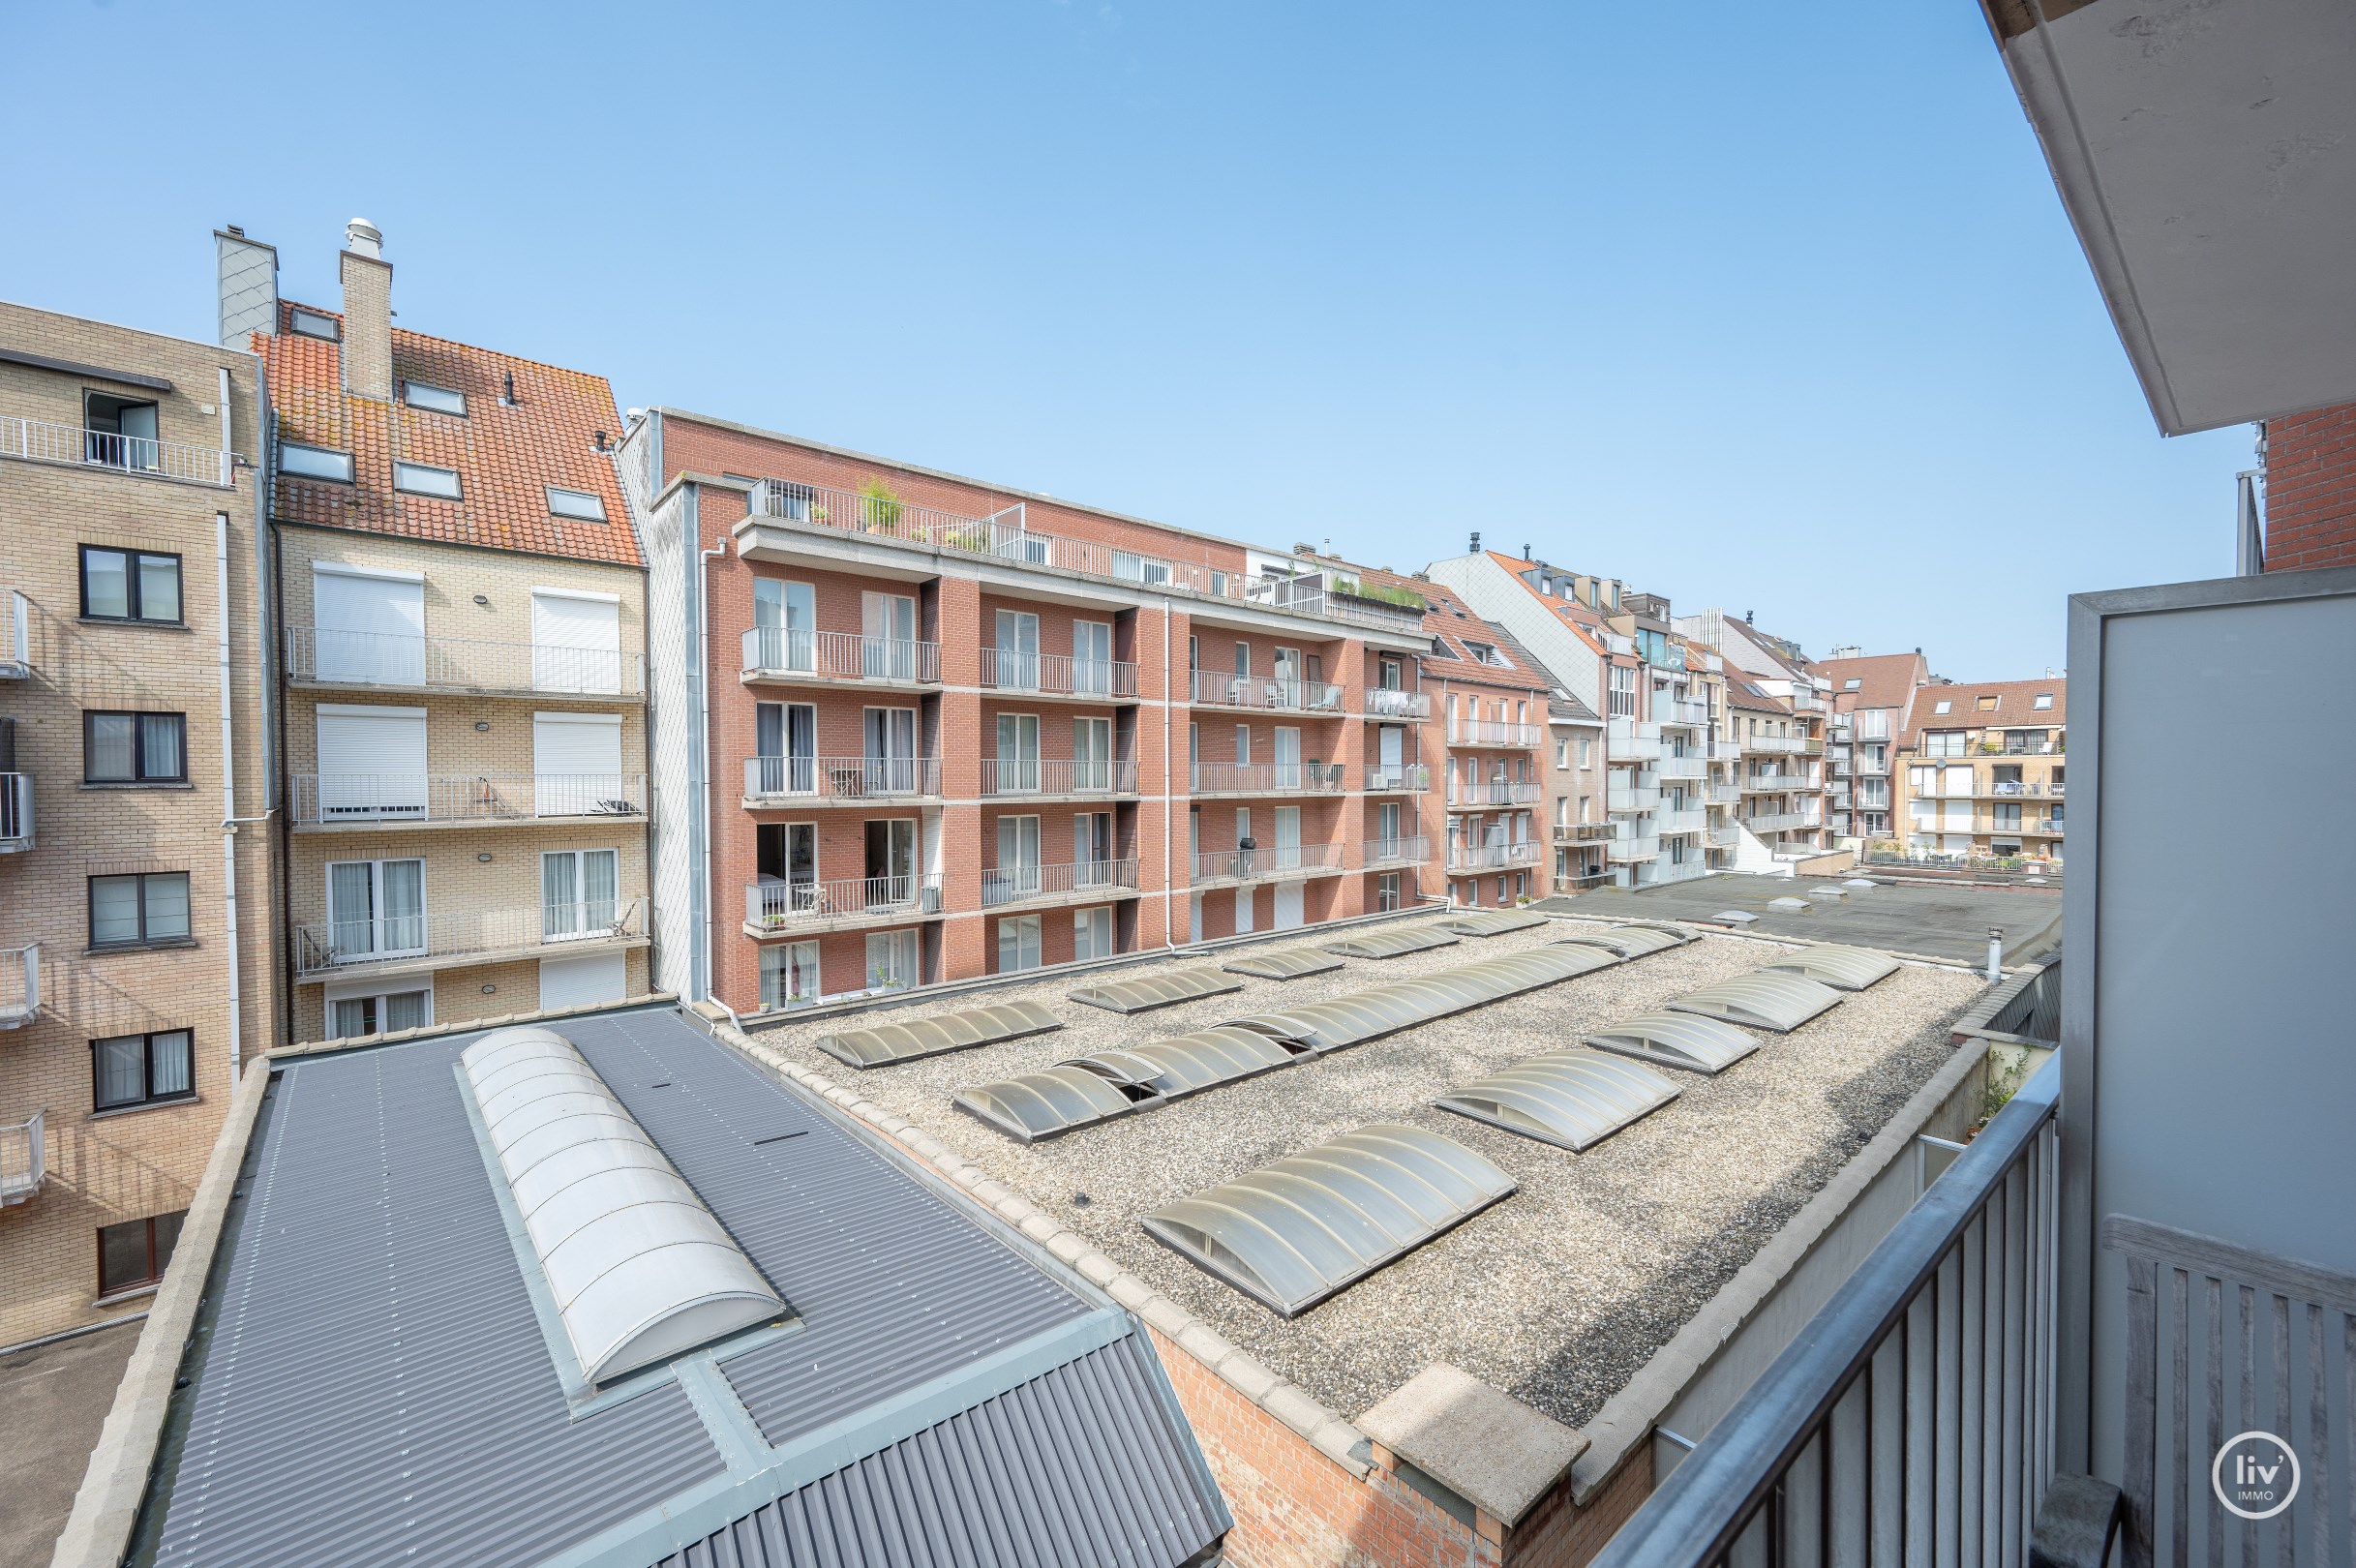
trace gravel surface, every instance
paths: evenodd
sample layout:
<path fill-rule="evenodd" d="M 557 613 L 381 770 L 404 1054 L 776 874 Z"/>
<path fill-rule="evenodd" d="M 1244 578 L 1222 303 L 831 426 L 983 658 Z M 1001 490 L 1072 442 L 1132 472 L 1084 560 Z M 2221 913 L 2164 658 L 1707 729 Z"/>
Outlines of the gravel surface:
<path fill-rule="evenodd" d="M 1589 1419 L 1948 1058 L 1948 1025 L 1982 986 L 1961 972 L 1912 965 L 1788 1036 L 1762 1035 L 1763 1048 L 1715 1078 L 1672 1072 L 1681 1098 L 1580 1156 L 1434 1108 L 1434 1096 L 1720 978 L 1750 971 L 1786 946 L 1715 936 L 1028 1148 L 952 1108 L 950 1093 L 1098 1049 L 1130 1045 L 1560 939 L 1595 924 L 1563 919 L 1551 925 L 1284 982 L 1244 978 L 1244 991 L 1127 1017 L 1067 1002 L 1070 979 L 962 1001 L 1040 999 L 1069 1021 L 1064 1031 L 859 1073 L 812 1048 L 826 1023 L 761 1031 L 761 1040 L 922 1126 L 1332 1407 L 1353 1419 L 1430 1364 L 1445 1360 L 1573 1426 Z M 1377 1119 L 1437 1131 L 1491 1160 L 1520 1182 L 1519 1192 L 1299 1317 L 1286 1322 L 1161 1246 L 1135 1222 L 1144 1212 Z"/>

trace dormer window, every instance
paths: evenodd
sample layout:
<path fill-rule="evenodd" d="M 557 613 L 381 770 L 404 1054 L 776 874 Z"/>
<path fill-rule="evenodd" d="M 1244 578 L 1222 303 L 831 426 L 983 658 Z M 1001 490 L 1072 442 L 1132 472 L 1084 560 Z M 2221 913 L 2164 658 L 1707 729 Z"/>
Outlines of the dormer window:
<path fill-rule="evenodd" d="M 2040 693 L 2034 696 L 2033 703 L 2033 708 L 2038 710 L 2049 710 L 2053 707 L 2054 699 L 2054 693 Z"/>
<path fill-rule="evenodd" d="M 289 328 L 294 334 L 332 342 L 340 342 L 340 324 L 334 317 L 297 307 L 289 311 Z"/>
<path fill-rule="evenodd" d="M 1844 681 L 1843 690 L 1854 691 L 1861 688 L 1861 678 L 1851 678 Z"/>
<path fill-rule="evenodd" d="M 463 392 L 411 380 L 404 383 L 404 401 L 410 407 L 462 417 L 467 414 L 467 402 Z"/>
<path fill-rule="evenodd" d="M 1946 715 L 1950 713 L 1952 709 L 1952 700 L 1943 700 L 1935 701 L 1933 711 L 1935 715 Z"/>
<path fill-rule="evenodd" d="M 1997 709 L 2000 698 L 1996 695 L 1982 695 L 1978 698 L 1976 706 L 1978 711 L 1993 711 Z"/>

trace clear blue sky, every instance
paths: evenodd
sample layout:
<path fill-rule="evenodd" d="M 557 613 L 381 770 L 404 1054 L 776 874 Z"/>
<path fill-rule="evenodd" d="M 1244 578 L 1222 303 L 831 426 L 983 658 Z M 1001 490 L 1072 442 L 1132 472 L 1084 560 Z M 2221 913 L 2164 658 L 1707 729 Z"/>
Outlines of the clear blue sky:
<path fill-rule="evenodd" d="M 280 246 L 286 292 L 332 305 L 343 221 L 363 213 L 384 229 L 402 325 L 608 374 L 624 405 L 663 402 L 1280 546 L 1306 539 L 1404 570 L 1485 539 L 1757 619 L 1810 648 L 1923 648 L 1958 679 L 2030 676 L 2062 661 L 2067 592 L 2230 572 L 2233 472 L 2251 464 L 2247 427 L 2165 442 L 2156 434 L 1973 0 L 1864 7 L 1284 5 L 1171 0 L 703 7 L 246 6 L 26 3 L 12 15 L 0 144 L 11 149 L 0 297 L 201 338 L 212 331 L 211 227 L 230 221 Z"/>

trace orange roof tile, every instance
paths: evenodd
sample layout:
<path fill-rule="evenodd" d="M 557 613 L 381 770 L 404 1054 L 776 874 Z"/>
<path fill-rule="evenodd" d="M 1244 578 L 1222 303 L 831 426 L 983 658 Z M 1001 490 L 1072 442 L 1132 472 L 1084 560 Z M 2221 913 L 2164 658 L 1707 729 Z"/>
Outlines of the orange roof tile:
<path fill-rule="evenodd" d="M 2047 679 L 1925 686 L 1917 691 L 1902 743 L 1910 747 L 1917 744 L 1921 731 L 2000 728 L 2066 728 L 2066 678 L 2058 676 Z M 2041 709 L 2034 706 L 2039 696 L 2051 696 L 2051 707 Z M 1996 699 L 1993 709 L 1980 709 L 1979 703 L 1984 696 Z M 1935 710 L 1940 703 L 1949 704 L 1949 711 L 1941 714 Z"/>

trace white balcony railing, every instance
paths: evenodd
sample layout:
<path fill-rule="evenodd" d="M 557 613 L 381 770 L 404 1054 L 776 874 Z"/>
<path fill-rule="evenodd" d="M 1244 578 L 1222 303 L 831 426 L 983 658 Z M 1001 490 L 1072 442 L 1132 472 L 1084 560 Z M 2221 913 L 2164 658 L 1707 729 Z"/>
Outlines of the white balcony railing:
<path fill-rule="evenodd" d="M 1740 829 L 1733 825 L 1707 828 L 1705 837 L 1707 843 L 1715 848 L 1733 848 L 1738 846 L 1740 839 Z"/>
<path fill-rule="evenodd" d="M 34 794 L 32 775 L 20 772 L 0 772 L 0 854 L 29 851 L 35 844 Z"/>
<path fill-rule="evenodd" d="M 1543 798 L 1543 785 L 1533 780 L 1494 780 L 1465 782 L 1458 780 L 1450 793 L 1448 803 L 1452 808 L 1464 809 L 1534 804 Z"/>
<path fill-rule="evenodd" d="M 1452 871 L 1476 870 L 1532 865 L 1536 863 L 1540 846 L 1534 839 L 1519 842 L 1453 843 L 1449 845 L 1446 859 L 1447 868 Z"/>
<path fill-rule="evenodd" d="M 217 448 L 88 430 L 82 427 L 0 415 L 0 457 L 98 468 L 136 475 L 227 487 L 233 482 L 236 455 Z"/>
<path fill-rule="evenodd" d="M 1742 825 L 1756 834 L 1767 834 L 1779 832 L 1799 830 L 1818 825 L 1806 815 L 1798 812 L 1769 812 L 1753 814 L 1740 819 Z"/>
<path fill-rule="evenodd" d="M 981 685 L 1001 692 L 1130 699 L 1137 695 L 1137 666 L 1133 662 L 1113 661 L 1050 654 L 1023 653 L 986 646 L 981 649 Z"/>
<path fill-rule="evenodd" d="M 21 590 L 10 589 L 0 595 L 0 678 L 22 678 L 30 674 L 29 603 Z"/>
<path fill-rule="evenodd" d="M 1249 580 L 1244 587 L 1246 597 L 1276 607 L 1387 631 L 1412 634 L 1421 630 L 1424 614 L 1422 610 L 1343 591 L 1340 585 L 1352 580 L 1330 575 L 1322 569 Z"/>
<path fill-rule="evenodd" d="M 305 773 L 292 776 L 292 821 L 305 825 L 414 823 L 481 825 L 560 817 L 643 817 L 648 806 L 645 774 L 498 774 L 448 775 L 418 773 Z"/>
<path fill-rule="evenodd" d="M 1429 717 L 1431 710 L 1430 697 L 1422 692 L 1374 687 L 1364 692 L 1364 711 L 1369 718 L 1422 719 Z"/>
<path fill-rule="evenodd" d="M 1655 721 L 1661 724 L 1688 728 L 1707 726 L 1710 721 L 1709 704 L 1705 701 L 1665 700 L 1654 703 L 1653 708 Z"/>
<path fill-rule="evenodd" d="M 1707 758 L 1697 754 L 1677 755 L 1664 751 L 1654 763 L 1652 769 L 1660 778 L 1697 780 L 1706 777 L 1709 764 Z"/>
<path fill-rule="evenodd" d="M 760 799 L 773 799 L 796 801 L 920 799 L 940 796 L 938 759 L 887 757 L 754 756 L 744 760 L 745 797 Z"/>
<path fill-rule="evenodd" d="M 1759 755 L 1795 755 L 1802 753 L 1807 743 L 1803 738 L 1793 736 L 1754 735 L 1742 739 L 1739 743 L 1742 753 Z"/>
<path fill-rule="evenodd" d="M 298 978 L 316 979 L 358 965 L 417 961 L 474 962 L 496 955 L 526 955 L 542 947 L 577 943 L 609 943 L 637 939 L 647 935 L 645 899 L 605 900 L 480 911 L 446 911 L 321 922 L 294 928 L 294 959 Z"/>
<path fill-rule="evenodd" d="M 773 626 L 754 626 L 741 633 L 741 671 L 748 677 L 875 683 L 922 683 L 939 681 L 939 648 L 938 643 Z"/>
<path fill-rule="evenodd" d="M 40 946 L 35 944 L 21 948 L 0 950 L 0 1029 L 13 1029 L 28 1023 L 38 1014 L 41 1005 Z"/>
<path fill-rule="evenodd" d="M 1615 838 L 1607 844 L 1607 859 L 1614 862 L 1636 862 L 1654 859 L 1661 852 L 1660 838 L 1649 834 L 1630 834 Z"/>
<path fill-rule="evenodd" d="M 746 886 L 746 924 L 760 934 L 822 927 L 846 922 L 873 923 L 921 919 L 940 914 L 942 902 L 940 875 L 908 875 L 810 881 L 772 878 Z"/>
<path fill-rule="evenodd" d="M 1713 782 L 1707 785 L 1704 795 L 1709 803 L 1719 805 L 1731 805 L 1737 802 L 1742 793 L 1741 787 L 1737 784 Z"/>
<path fill-rule="evenodd" d="M 1568 845 L 1604 842 L 1616 836 L 1618 830 L 1616 824 L 1607 821 L 1585 823 L 1557 823 L 1553 825 L 1553 838 L 1556 843 Z"/>
<path fill-rule="evenodd" d="M 1306 763 L 1235 764 L 1198 763 L 1191 768 L 1191 793 L 1203 796 L 1225 795 L 1316 795 L 1341 793 L 1344 786 L 1344 768 L 1339 764 Z"/>
<path fill-rule="evenodd" d="M 360 632 L 313 627 L 287 628 L 287 676 L 290 680 L 319 684 L 405 690 L 639 696 L 645 692 L 643 656 L 632 652 L 470 639 Z"/>
<path fill-rule="evenodd" d="M 1197 670 L 1192 675 L 1192 700 L 1198 705 L 1316 713 L 1340 713 L 1343 709 L 1343 688 L 1335 683 L 1284 678 L 1268 676 L 1243 676 Z"/>
<path fill-rule="evenodd" d="M 1329 843 L 1200 852 L 1193 856 L 1193 880 L 1195 884 L 1246 881 L 1337 870 L 1343 867 L 1343 846 Z"/>
<path fill-rule="evenodd" d="M 1461 718 L 1452 729 L 1449 738 L 1450 744 L 1465 746 L 1533 747 L 1542 743 L 1544 735 L 1542 727 L 1525 723 Z"/>
<path fill-rule="evenodd" d="M 1697 809 L 1664 810 L 1656 813 L 1653 820 L 1656 833 L 1663 835 L 1676 835 L 1702 832 L 1707 826 L 1707 812 Z"/>
<path fill-rule="evenodd" d="M 1137 790 L 1135 762 L 1132 760 L 1009 759 L 987 758 L 981 760 L 981 787 L 983 797 L 1003 797 L 1132 794 Z"/>
<path fill-rule="evenodd" d="M 24 1202 L 38 1192 L 45 1177 L 45 1111 L 36 1111 L 26 1122 L 0 1125 L 0 1207 Z"/>
<path fill-rule="evenodd" d="M 1129 859 L 988 868 L 982 872 L 982 904 L 985 910 L 1039 899 L 1085 898 L 1099 891 L 1108 897 L 1123 890 L 1134 890 L 1138 884 L 1137 860 Z"/>
<path fill-rule="evenodd" d="M 1429 768 L 1420 764 L 1386 765 L 1373 764 L 1365 769 L 1365 790 L 1371 793 L 1420 792 L 1427 790 L 1430 782 Z"/>
<path fill-rule="evenodd" d="M 1364 862 L 1369 868 L 1393 865 L 1425 863 L 1430 858 L 1430 839 L 1422 835 L 1387 838 L 1375 838 L 1366 841 Z"/>

